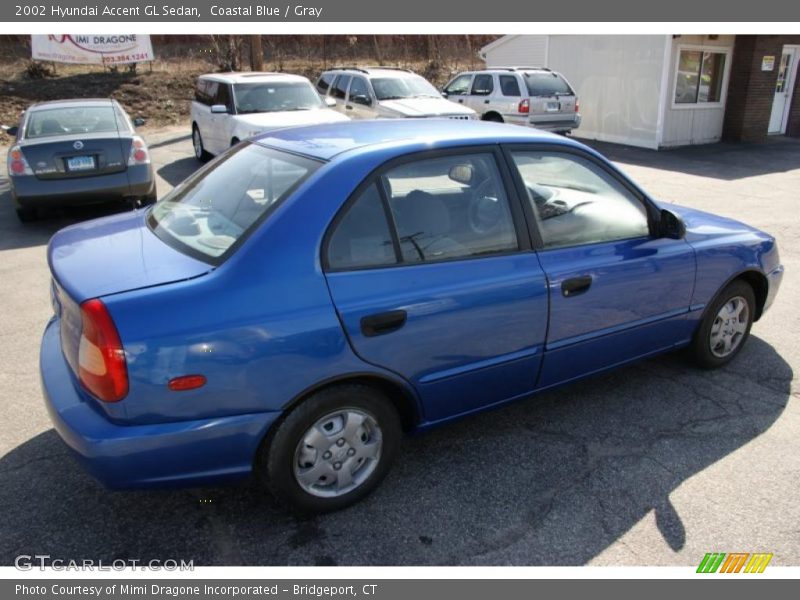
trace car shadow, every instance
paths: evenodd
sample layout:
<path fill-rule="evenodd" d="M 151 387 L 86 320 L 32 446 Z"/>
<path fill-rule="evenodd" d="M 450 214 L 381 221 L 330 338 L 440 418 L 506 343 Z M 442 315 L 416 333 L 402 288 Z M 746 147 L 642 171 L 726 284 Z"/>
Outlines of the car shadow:
<path fill-rule="evenodd" d="M 686 481 L 764 433 L 781 415 L 788 401 L 793 371 L 769 344 L 753 336 L 738 358 L 723 370 L 703 371 L 688 366 L 679 354 L 642 363 L 405 440 L 396 466 L 382 486 L 363 502 L 340 512 L 303 519 L 277 506 L 254 482 L 204 490 L 108 492 L 82 471 L 53 430 L 37 435 L 0 459 L 0 503 L 5 509 L 0 531 L 0 564 L 13 564 L 16 555 L 46 554 L 61 559 L 182 559 L 200 565 L 369 565 L 484 564 L 583 565 L 606 549 L 652 511 L 661 537 L 674 552 L 680 550 L 691 533 L 670 501 L 670 493 Z"/>
<path fill-rule="evenodd" d="M 729 181 L 768 174 L 786 172 L 800 168 L 800 139 L 779 136 L 762 143 L 732 142 L 722 142 L 711 144 L 685 146 L 669 149 L 653 150 L 618 144 L 576 138 L 615 162 Z"/>
<path fill-rule="evenodd" d="M 176 186 L 197 170 L 202 164 L 193 156 L 178 159 L 163 166 L 157 170 L 157 174 L 172 187 Z"/>

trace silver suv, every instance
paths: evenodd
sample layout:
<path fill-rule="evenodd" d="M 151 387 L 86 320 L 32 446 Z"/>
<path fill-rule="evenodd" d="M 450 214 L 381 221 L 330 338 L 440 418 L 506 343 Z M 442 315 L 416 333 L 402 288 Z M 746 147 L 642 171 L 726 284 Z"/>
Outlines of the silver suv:
<path fill-rule="evenodd" d="M 330 104 L 332 99 L 335 103 L 334 109 L 353 119 L 396 118 L 418 118 L 439 117 L 468 120 L 477 118 L 476 112 L 468 107 L 456 105 L 444 99 L 439 91 L 424 78 L 409 70 L 387 67 L 371 67 L 367 68 L 341 67 L 328 70 L 322 73 L 316 84 L 318 93 Z"/>
<path fill-rule="evenodd" d="M 489 69 L 458 73 L 443 89 L 443 95 L 452 102 L 474 109 L 483 120 L 525 125 L 559 133 L 567 133 L 579 127 L 581 120 L 578 100 L 571 86 L 562 75 L 543 67 L 494 67 Z"/>

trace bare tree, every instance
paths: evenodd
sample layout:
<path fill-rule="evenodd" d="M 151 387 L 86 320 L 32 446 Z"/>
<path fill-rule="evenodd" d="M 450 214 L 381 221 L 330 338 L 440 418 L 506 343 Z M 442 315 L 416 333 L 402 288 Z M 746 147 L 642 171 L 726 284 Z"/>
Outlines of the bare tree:
<path fill-rule="evenodd" d="M 264 60 L 261 35 L 250 35 L 250 67 L 251 71 L 262 71 Z"/>

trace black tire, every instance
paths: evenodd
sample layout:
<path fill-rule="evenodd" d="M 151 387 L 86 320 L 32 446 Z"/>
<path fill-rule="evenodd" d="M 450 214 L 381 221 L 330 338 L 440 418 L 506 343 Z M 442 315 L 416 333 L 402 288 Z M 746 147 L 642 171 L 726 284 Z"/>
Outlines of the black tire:
<path fill-rule="evenodd" d="M 362 499 L 376 488 L 388 472 L 397 453 L 402 432 L 400 419 L 396 410 L 390 401 L 378 391 L 365 385 L 349 384 L 329 387 L 312 394 L 293 409 L 262 444 L 255 462 L 256 474 L 279 502 L 301 513 L 322 513 L 341 509 Z M 301 442 L 314 424 L 332 414 L 347 409 L 355 410 L 372 418 L 379 428 L 381 436 L 381 447 L 379 456 L 363 481 L 350 491 L 337 496 L 323 497 L 313 494 L 302 487 L 295 475 L 295 462 L 301 460 L 299 453 Z M 340 470 L 349 462 L 356 475 L 366 464 L 357 454 L 350 459 L 347 453 L 339 465 Z M 336 459 L 323 460 L 322 450 L 315 450 L 314 464 L 331 462 Z M 334 452 L 335 439 L 340 434 L 336 433 L 330 438 Z M 344 451 L 349 452 L 350 445 L 344 445 Z M 328 475 L 322 475 L 319 481 Z"/>
<path fill-rule="evenodd" d="M 729 284 L 714 300 L 706 310 L 689 349 L 689 358 L 698 366 L 709 369 L 721 367 L 728 363 L 736 357 L 743 347 L 749 335 L 756 309 L 755 295 L 752 288 L 746 281 L 736 280 Z M 747 306 L 746 326 L 732 351 L 724 356 L 719 356 L 712 351 L 711 334 L 718 316 L 723 307 L 735 298 L 743 298 Z"/>
<path fill-rule="evenodd" d="M 15 209 L 18 219 L 23 223 L 29 223 L 35 221 L 38 217 L 38 211 L 34 208 L 24 208 L 20 207 Z"/>
<path fill-rule="evenodd" d="M 240 141 L 238 138 L 234 137 L 231 141 L 231 147 L 233 147 L 239 143 Z"/>
<path fill-rule="evenodd" d="M 486 121 L 490 122 L 503 123 L 504 121 L 502 117 L 496 113 L 488 113 L 483 116 L 483 120 Z"/>
<path fill-rule="evenodd" d="M 195 157 L 198 160 L 202 163 L 207 162 L 212 156 L 205 150 L 201 134 L 196 124 L 194 124 L 192 128 L 192 138 Z"/>

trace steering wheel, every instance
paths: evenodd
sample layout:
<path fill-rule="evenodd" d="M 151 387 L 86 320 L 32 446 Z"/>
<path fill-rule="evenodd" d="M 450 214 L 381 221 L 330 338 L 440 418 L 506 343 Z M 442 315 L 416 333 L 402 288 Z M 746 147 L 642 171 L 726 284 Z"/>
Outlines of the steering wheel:
<path fill-rule="evenodd" d="M 477 186 L 474 196 L 468 205 L 468 223 L 473 232 L 479 234 L 488 234 L 498 229 L 503 221 L 505 213 L 498 187 L 498 183 L 491 178 L 488 178 Z"/>

